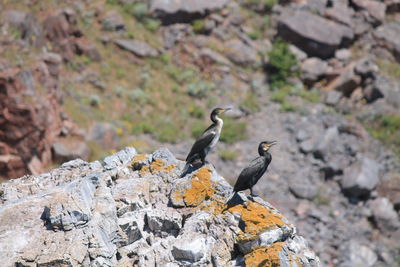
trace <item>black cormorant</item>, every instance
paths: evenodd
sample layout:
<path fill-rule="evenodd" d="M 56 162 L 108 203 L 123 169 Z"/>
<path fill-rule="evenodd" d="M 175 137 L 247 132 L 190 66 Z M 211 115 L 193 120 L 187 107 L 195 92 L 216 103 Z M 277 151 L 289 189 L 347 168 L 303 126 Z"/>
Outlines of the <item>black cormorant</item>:
<path fill-rule="evenodd" d="M 238 178 L 234 187 L 234 193 L 248 189 L 250 189 L 251 195 L 254 196 L 252 188 L 258 181 L 263 175 L 266 171 L 272 159 L 271 155 L 268 151 L 270 147 L 276 144 L 276 141 L 264 141 L 259 144 L 258 151 L 260 156 L 253 160 L 251 162 L 248 167 L 242 170 Z"/>
<path fill-rule="evenodd" d="M 229 108 L 215 108 L 210 115 L 211 121 L 214 123 L 208 127 L 196 141 L 193 145 L 186 159 L 186 164 L 182 172 L 181 177 L 185 176 L 188 170 L 189 166 L 195 162 L 200 160 L 203 165 L 205 164 L 205 159 L 207 155 L 215 146 L 219 140 L 223 124 L 223 120 L 217 116 L 231 109 Z"/>

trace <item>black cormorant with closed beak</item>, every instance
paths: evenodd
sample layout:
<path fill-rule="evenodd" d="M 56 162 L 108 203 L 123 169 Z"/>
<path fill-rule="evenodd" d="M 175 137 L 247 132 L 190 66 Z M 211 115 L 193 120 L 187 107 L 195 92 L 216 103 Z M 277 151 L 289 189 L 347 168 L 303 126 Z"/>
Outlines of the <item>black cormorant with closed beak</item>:
<path fill-rule="evenodd" d="M 193 145 L 186 159 L 186 164 L 182 172 L 181 177 L 185 176 L 190 166 L 190 165 L 200 160 L 203 166 L 205 163 L 205 159 L 207 155 L 215 146 L 219 140 L 223 124 L 223 120 L 217 116 L 227 111 L 231 108 L 215 108 L 210 115 L 211 121 L 214 123 L 208 127 L 196 141 Z"/>
<path fill-rule="evenodd" d="M 260 156 L 253 160 L 251 162 L 248 167 L 242 170 L 238 178 L 234 187 L 234 193 L 248 189 L 250 189 L 251 195 L 255 196 L 252 189 L 253 187 L 263 175 L 266 171 L 272 159 L 271 155 L 268 151 L 270 147 L 276 144 L 276 141 L 264 141 L 259 144 L 258 152 Z"/>

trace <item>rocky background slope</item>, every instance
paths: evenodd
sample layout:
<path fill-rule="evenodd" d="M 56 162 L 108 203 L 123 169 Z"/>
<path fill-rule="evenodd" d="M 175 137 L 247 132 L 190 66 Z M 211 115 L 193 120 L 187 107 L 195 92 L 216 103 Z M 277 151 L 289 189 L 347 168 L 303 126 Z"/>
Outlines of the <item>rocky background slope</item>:
<path fill-rule="evenodd" d="M 146 154 L 165 144 L 180 159 L 184 158 L 194 139 L 208 125 L 208 111 L 215 106 L 231 106 L 236 108 L 225 121 L 223 133 L 217 152 L 211 155 L 209 160 L 232 184 L 242 168 L 255 156 L 258 142 L 265 139 L 278 140 L 280 145 L 272 149 L 273 159 L 269 172 L 257 185 L 257 192 L 276 206 L 295 223 L 326 266 L 397 266 L 400 260 L 399 233 L 400 187 L 400 90 L 398 78 L 400 74 L 399 2 L 395 0 L 311 0 L 289 1 L 259 0 L 170 1 L 158 0 L 63 0 L 0 1 L 0 178 L 15 178 L 27 173 L 38 174 L 65 161 L 77 158 L 95 160 L 130 144 Z"/>
<path fill-rule="evenodd" d="M 210 165 L 204 166 L 183 178 L 178 178 L 185 162 L 179 161 L 166 149 L 160 149 L 151 154 L 136 154 L 135 149 L 129 147 L 104 159 L 103 165 L 99 161 L 88 163 L 81 160 L 70 161 L 48 173 L 37 176 L 28 176 L 1 184 L 0 232 L 0 253 L 3 266 L 279 266 L 320 266 L 318 257 L 308 248 L 305 239 L 297 235 L 295 227 L 271 205 L 260 198 L 247 199 L 242 193 L 236 203 L 227 207 L 225 204 L 233 189 Z"/>

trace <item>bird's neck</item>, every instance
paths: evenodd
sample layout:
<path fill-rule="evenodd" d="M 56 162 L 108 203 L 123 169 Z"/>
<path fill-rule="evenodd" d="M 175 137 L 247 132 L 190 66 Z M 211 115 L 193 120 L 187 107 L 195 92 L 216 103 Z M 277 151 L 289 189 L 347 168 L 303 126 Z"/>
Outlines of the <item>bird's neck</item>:
<path fill-rule="evenodd" d="M 271 154 L 269 152 L 262 149 L 259 149 L 259 155 L 265 157 L 266 157 Z"/>
<path fill-rule="evenodd" d="M 213 122 L 215 124 L 221 127 L 222 127 L 223 123 L 223 120 L 217 116 L 213 116 L 212 118 L 211 116 L 211 119 Z"/>

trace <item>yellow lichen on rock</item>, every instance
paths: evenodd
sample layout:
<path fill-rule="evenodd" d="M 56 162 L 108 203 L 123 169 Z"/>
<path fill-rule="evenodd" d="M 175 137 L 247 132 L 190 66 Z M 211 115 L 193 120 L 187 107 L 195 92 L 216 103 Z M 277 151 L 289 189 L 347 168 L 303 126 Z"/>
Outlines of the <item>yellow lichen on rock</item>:
<path fill-rule="evenodd" d="M 151 173 L 159 171 L 169 172 L 176 168 L 176 165 L 172 164 L 165 166 L 165 161 L 161 159 L 154 159 L 150 166 Z"/>
<path fill-rule="evenodd" d="M 229 209 L 230 212 L 235 213 L 239 213 L 241 216 L 241 220 L 244 222 L 245 226 L 244 232 L 238 238 L 242 240 L 255 238 L 262 232 L 268 229 L 285 225 L 285 224 L 282 220 L 283 216 L 279 214 L 274 213 L 268 208 L 255 202 L 249 202 L 248 206 L 242 205 L 238 205 L 233 207 Z"/>
<path fill-rule="evenodd" d="M 143 154 L 138 154 L 133 158 L 132 163 L 138 162 L 142 162 L 146 160 L 148 156 L 149 155 Z"/>
<path fill-rule="evenodd" d="M 255 249 L 251 252 L 245 255 L 245 266 L 248 267 L 277 267 L 281 266 L 281 260 L 280 262 L 279 252 L 282 251 L 282 247 L 284 243 L 285 242 L 277 242 L 268 247 L 262 247 Z"/>
<path fill-rule="evenodd" d="M 205 167 L 201 167 L 194 176 L 191 182 L 191 187 L 186 190 L 183 195 L 184 202 L 188 206 L 197 206 L 205 200 L 210 198 L 215 193 L 215 189 L 213 188 L 211 179 L 212 173 L 211 169 Z"/>
<path fill-rule="evenodd" d="M 142 154 L 137 154 L 133 159 L 131 165 L 132 168 L 140 171 L 140 175 L 143 176 L 150 173 L 160 172 L 161 171 L 166 172 L 170 172 L 177 167 L 175 164 L 171 164 L 166 166 L 164 160 L 160 159 L 154 159 L 151 163 L 150 165 L 145 165 L 148 158 L 148 155 Z"/>

